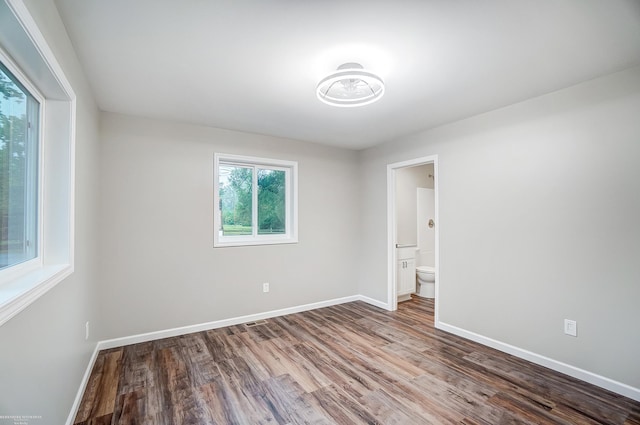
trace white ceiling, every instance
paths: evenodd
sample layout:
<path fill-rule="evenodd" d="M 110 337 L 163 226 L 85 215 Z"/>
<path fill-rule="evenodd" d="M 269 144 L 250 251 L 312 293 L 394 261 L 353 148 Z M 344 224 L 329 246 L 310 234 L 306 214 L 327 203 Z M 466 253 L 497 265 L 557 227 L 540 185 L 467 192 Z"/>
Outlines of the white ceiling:
<path fill-rule="evenodd" d="M 102 110 L 158 118 L 175 120 L 360 149 L 402 136 L 521 101 L 640 63 L 640 0 L 321 0 L 55 0 Z M 336 108 L 323 104 L 314 96 L 317 82 L 344 62 L 358 62 L 385 79 L 386 93 L 378 103 L 358 108 Z"/>

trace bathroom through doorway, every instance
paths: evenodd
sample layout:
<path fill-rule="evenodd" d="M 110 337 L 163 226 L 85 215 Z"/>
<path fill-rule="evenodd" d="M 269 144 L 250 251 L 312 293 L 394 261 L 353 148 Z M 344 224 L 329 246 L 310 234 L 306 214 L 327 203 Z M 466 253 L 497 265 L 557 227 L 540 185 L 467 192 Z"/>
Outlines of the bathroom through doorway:
<path fill-rule="evenodd" d="M 388 297 L 387 304 L 392 312 L 397 309 L 398 302 L 410 299 L 412 294 L 435 299 L 434 305 L 435 311 L 434 321 L 438 324 L 439 286 L 439 278 L 438 267 L 439 263 L 438 172 L 438 155 L 433 155 L 387 165 L 388 269 Z"/>

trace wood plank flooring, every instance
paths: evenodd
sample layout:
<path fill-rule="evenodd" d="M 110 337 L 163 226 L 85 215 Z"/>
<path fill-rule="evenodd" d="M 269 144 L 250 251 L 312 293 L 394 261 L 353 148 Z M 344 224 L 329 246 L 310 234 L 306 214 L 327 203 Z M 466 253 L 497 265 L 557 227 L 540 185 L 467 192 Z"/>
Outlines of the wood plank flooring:
<path fill-rule="evenodd" d="M 433 328 L 433 301 L 415 298 L 399 305 L 397 312 L 388 312 L 361 302 L 356 302 L 275 318 L 254 326 L 240 325 L 100 351 L 75 421 L 76 425 L 137 424 L 170 425 L 195 424 L 468 424 L 613 424 L 640 425 L 640 403 L 533 364 Z"/>

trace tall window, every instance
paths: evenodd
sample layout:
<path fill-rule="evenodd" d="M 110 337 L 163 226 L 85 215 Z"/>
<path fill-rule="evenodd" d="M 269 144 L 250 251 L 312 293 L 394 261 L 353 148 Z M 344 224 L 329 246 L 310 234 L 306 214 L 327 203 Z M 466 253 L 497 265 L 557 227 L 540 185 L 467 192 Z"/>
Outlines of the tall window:
<path fill-rule="evenodd" d="M 0 63 L 0 270 L 36 258 L 38 250 L 38 170 L 39 118 L 40 104 L 34 97 L 2 63 Z"/>
<path fill-rule="evenodd" d="M 0 326 L 20 312 L 72 273 L 74 269 L 74 193 L 76 97 L 72 87 L 25 5 L 20 1 L 0 1 L 0 41 L 8 40 L 0 46 Z"/>
<path fill-rule="evenodd" d="M 229 155 L 215 155 L 215 197 L 216 213 L 214 219 L 215 229 L 214 246 L 226 246 L 289 243 L 297 242 L 297 209 L 296 204 L 297 166 L 295 162 Z"/>

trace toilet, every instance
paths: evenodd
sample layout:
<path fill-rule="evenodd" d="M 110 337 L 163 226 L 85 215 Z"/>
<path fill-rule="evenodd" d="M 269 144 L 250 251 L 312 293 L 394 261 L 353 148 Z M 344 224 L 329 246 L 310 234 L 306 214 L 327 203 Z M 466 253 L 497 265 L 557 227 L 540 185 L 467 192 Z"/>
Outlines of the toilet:
<path fill-rule="evenodd" d="M 430 266 L 416 266 L 416 273 L 418 286 L 418 290 L 417 295 L 422 297 L 429 298 L 435 298 L 435 268 Z"/>

